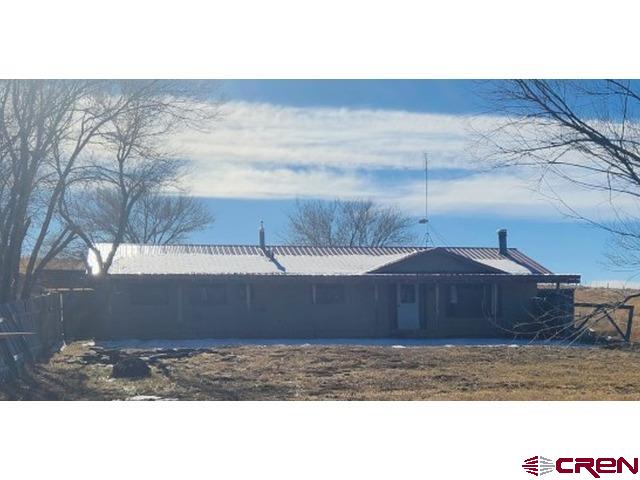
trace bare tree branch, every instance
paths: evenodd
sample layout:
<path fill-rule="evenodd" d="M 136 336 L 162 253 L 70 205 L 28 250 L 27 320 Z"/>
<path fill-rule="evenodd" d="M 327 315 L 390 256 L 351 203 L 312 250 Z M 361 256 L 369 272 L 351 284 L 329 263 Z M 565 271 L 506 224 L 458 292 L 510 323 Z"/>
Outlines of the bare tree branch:
<path fill-rule="evenodd" d="M 67 199 L 90 184 L 95 188 L 110 185 L 118 186 L 123 204 L 120 211 L 122 230 L 135 203 L 147 192 L 171 184 L 168 175 L 180 168 L 181 163 L 175 154 L 162 147 L 165 137 L 181 127 L 203 128 L 218 115 L 218 103 L 210 101 L 211 85 L 181 81 L 164 81 L 2 80 L 0 84 L 0 302 L 29 296 L 39 274 L 53 258 L 71 242 L 82 241 L 92 249 L 90 232 L 81 231 L 81 224 L 70 209 L 73 202 Z M 26 252 L 28 258 L 26 262 L 21 261 Z M 24 271 L 20 272 L 20 264 L 24 262 Z"/>
<path fill-rule="evenodd" d="M 318 200 L 314 201 L 297 201 L 294 209 L 288 216 L 288 230 L 285 235 L 286 241 L 290 244 L 322 246 L 375 246 L 406 245 L 415 241 L 415 235 L 410 231 L 416 222 L 410 217 L 403 215 L 395 206 L 379 206 L 370 200 L 353 200 L 347 201 L 337 200 L 330 202 Z"/>
<path fill-rule="evenodd" d="M 157 192 L 150 192 L 143 195 L 134 205 L 126 220 L 122 241 L 128 243 L 165 245 L 184 242 L 190 234 L 207 228 L 214 223 L 214 218 L 203 203 L 196 198 L 185 195 L 170 195 Z M 102 188 L 98 190 L 92 190 L 90 195 L 82 195 L 82 209 L 76 206 L 76 211 L 81 213 L 85 225 L 84 229 L 91 232 L 96 241 L 109 241 L 118 235 L 120 219 L 121 193 L 116 189 Z"/>
<path fill-rule="evenodd" d="M 531 168 L 537 168 L 539 172 L 539 185 L 552 192 L 548 197 L 561 207 L 563 213 L 605 230 L 615 236 L 613 257 L 629 254 L 636 256 L 640 244 L 640 93 L 636 82 L 612 80 L 589 81 L 513 80 L 499 83 L 492 95 L 498 113 L 502 115 L 502 124 L 485 139 L 491 142 L 498 165 Z M 604 193 L 608 204 L 603 206 L 609 214 L 604 218 L 597 218 L 592 214 L 584 213 L 568 199 L 561 186 L 565 182 L 586 191 L 596 191 Z M 561 185 L 553 189 L 552 184 Z"/>

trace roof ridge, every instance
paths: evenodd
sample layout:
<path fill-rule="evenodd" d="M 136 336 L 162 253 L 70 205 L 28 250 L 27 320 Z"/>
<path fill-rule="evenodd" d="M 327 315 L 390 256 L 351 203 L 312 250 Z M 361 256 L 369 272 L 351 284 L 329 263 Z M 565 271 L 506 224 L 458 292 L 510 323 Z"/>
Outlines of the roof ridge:
<path fill-rule="evenodd" d="M 272 244 L 268 244 L 267 248 L 275 248 L 279 247 L 286 248 L 298 248 L 351 249 L 427 249 L 437 248 L 435 247 L 414 246 L 400 245 L 372 246 L 351 246 L 347 245 L 331 246 L 324 245 L 320 246 L 306 245 Z M 126 242 L 118 244 L 121 246 L 154 247 L 251 247 L 260 248 L 259 244 L 223 243 L 191 243 L 169 244 L 130 243 Z M 96 242 L 96 245 L 112 245 L 114 242 Z"/>
<path fill-rule="evenodd" d="M 484 249 L 499 250 L 499 246 L 446 246 L 442 245 L 426 247 L 419 245 L 396 245 L 374 246 L 351 246 L 347 245 L 329 246 L 324 245 L 320 246 L 306 245 L 297 244 L 293 245 L 285 244 L 271 244 L 267 247 L 273 248 L 275 247 L 298 248 L 330 248 L 345 249 L 349 248 L 368 249 L 411 249 L 426 250 L 439 248 L 450 249 Z M 259 248 L 259 244 L 239 243 L 194 243 L 162 244 L 138 243 L 122 242 L 119 246 L 160 247 L 181 247 L 185 246 L 200 247 L 254 247 Z M 113 242 L 96 242 L 96 245 L 112 245 Z M 517 247 L 508 247 L 508 250 L 520 251 Z"/>
<path fill-rule="evenodd" d="M 499 250 L 499 246 L 444 246 L 439 246 L 437 247 L 428 247 L 431 248 L 435 248 L 456 249 L 484 249 Z M 516 247 L 508 247 L 508 250 L 518 250 L 518 248 Z"/>

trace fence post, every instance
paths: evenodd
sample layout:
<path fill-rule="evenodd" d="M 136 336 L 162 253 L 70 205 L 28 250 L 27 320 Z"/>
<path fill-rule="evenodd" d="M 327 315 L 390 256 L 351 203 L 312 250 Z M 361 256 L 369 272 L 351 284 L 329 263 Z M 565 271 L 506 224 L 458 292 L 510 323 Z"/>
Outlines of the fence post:
<path fill-rule="evenodd" d="M 0 338 L 0 353 L 2 356 L 3 361 L 6 366 L 12 374 L 17 376 L 18 371 L 17 365 L 10 348 L 8 338 Z M 4 323 L 4 318 L 0 316 L 0 324 Z"/>
<path fill-rule="evenodd" d="M 64 298 L 63 293 L 59 293 L 59 328 L 58 332 L 62 342 L 62 345 L 66 345 L 65 330 L 64 307 Z"/>
<path fill-rule="evenodd" d="M 632 304 L 628 310 L 628 317 L 625 335 L 625 339 L 627 342 L 631 342 L 632 327 L 634 312 L 634 307 Z"/>

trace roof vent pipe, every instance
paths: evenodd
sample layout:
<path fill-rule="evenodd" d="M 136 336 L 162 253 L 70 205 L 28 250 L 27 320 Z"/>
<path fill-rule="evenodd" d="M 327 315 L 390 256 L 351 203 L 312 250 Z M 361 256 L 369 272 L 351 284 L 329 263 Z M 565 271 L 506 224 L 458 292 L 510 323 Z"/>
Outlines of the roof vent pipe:
<path fill-rule="evenodd" d="M 263 221 L 260 221 L 259 238 L 259 242 L 260 248 L 264 251 L 266 250 L 265 239 L 265 233 L 264 228 Z"/>
<path fill-rule="evenodd" d="M 497 233 L 498 234 L 499 248 L 499 253 L 502 255 L 508 255 L 507 238 L 507 230 L 505 229 L 499 229 Z"/>

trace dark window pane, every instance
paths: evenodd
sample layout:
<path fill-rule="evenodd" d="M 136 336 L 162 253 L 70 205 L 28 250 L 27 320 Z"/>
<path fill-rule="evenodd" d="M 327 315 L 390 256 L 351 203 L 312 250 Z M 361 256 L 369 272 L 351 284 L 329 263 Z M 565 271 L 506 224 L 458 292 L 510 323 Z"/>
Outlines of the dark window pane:
<path fill-rule="evenodd" d="M 491 316 L 491 310 L 492 294 L 490 285 L 455 285 L 447 289 L 449 297 L 448 300 L 448 315 L 453 318 L 475 318 Z"/>
<path fill-rule="evenodd" d="M 416 302 L 416 296 L 415 285 L 409 284 L 401 284 L 400 287 L 400 302 L 404 304 L 411 304 Z"/>
<path fill-rule="evenodd" d="M 321 304 L 326 304 L 343 303 L 345 299 L 344 285 L 340 284 L 319 284 L 315 286 L 316 290 L 316 303 Z"/>
<path fill-rule="evenodd" d="M 168 305 L 169 297 L 169 291 L 167 285 L 147 284 L 142 283 L 140 284 L 132 284 L 128 287 L 130 298 L 131 305 Z"/>

